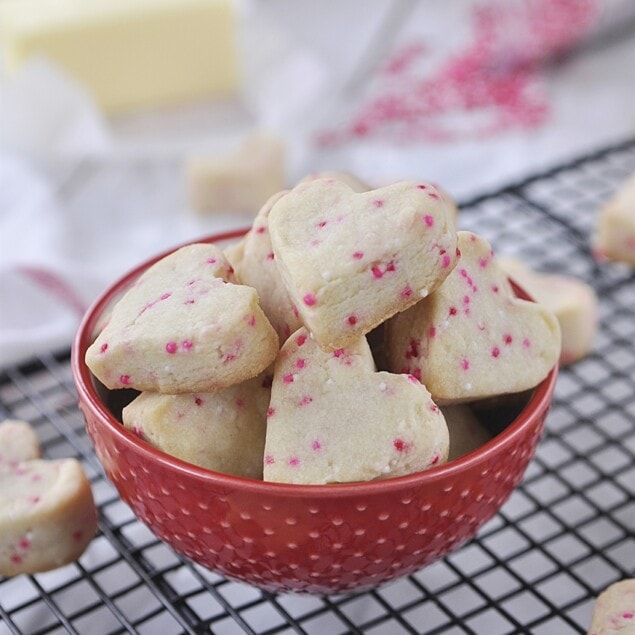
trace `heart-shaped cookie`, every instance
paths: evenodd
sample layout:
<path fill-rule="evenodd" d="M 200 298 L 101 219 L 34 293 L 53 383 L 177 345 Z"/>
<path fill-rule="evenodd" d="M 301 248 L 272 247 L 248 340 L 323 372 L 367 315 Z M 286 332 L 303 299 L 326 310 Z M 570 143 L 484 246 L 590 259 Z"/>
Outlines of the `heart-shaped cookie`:
<path fill-rule="evenodd" d="M 258 293 L 262 309 L 276 331 L 281 342 L 285 341 L 290 335 L 302 325 L 298 311 L 291 300 L 277 267 L 268 229 L 268 217 L 273 205 L 288 192 L 284 191 L 276 194 L 261 208 L 253 223 L 251 228 L 242 241 L 242 249 L 236 272 L 241 283 L 255 288 Z"/>
<path fill-rule="evenodd" d="M 252 288 L 232 283 L 233 271 L 219 248 L 210 244 L 193 244 L 175 251 L 149 268 L 117 303 L 107 324 L 86 353 L 86 363 L 97 378 L 109 388 L 127 388 L 171 394 L 214 391 L 251 378 L 263 371 L 274 359 L 278 349 L 278 337 L 259 305 L 257 292 Z"/>
<path fill-rule="evenodd" d="M 323 349 L 332 350 L 348 345 L 394 314 L 411 306 L 434 290 L 453 268 L 457 260 L 456 235 L 451 217 L 441 196 L 432 185 L 414 182 L 402 182 L 364 193 L 356 193 L 346 184 L 332 178 L 301 183 L 277 202 L 269 213 L 269 229 L 276 261 L 284 282 L 303 322 Z"/>
<path fill-rule="evenodd" d="M 459 232 L 460 262 L 436 291 L 414 307 L 390 320 L 386 328 L 386 351 L 389 368 L 394 372 L 408 372 L 421 380 L 438 403 L 452 403 L 523 391 L 537 385 L 557 363 L 560 353 L 560 331 L 557 319 L 549 310 L 538 304 L 516 298 L 510 284 L 494 258 L 490 244 L 484 239 L 470 232 Z"/>
<path fill-rule="evenodd" d="M 262 460 L 265 438 L 266 413 L 269 405 L 272 372 L 265 371 L 260 376 L 213 393 L 202 393 L 171 395 L 144 392 L 123 409 L 122 415 L 124 426 L 155 447 L 171 455 L 198 466 L 228 474 L 258 479 L 262 478 Z"/>
<path fill-rule="evenodd" d="M 0 575 L 13 575 L 46 571 L 76 560 L 83 552 L 95 533 L 97 526 L 97 516 L 90 484 L 79 462 L 74 459 L 45 460 L 39 458 L 39 443 L 27 422 L 7 421 L 0 424 Z"/>
<path fill-rule="evenodd" d="M 351 482 L 393 477 L 411 473 L 445 462 L 448 452 L 448 430 L 443 416 L 424 386 L 411 377 L 375 371 L 371 353 L 365 338 L 359 338 L 353 345 L 330 352 L 323 352 L 304 327 L 292 335 L 283 346 L 276 361 L 267 425 L 264 461 L 264 479 L 270 481 L 312 484 Z"/>

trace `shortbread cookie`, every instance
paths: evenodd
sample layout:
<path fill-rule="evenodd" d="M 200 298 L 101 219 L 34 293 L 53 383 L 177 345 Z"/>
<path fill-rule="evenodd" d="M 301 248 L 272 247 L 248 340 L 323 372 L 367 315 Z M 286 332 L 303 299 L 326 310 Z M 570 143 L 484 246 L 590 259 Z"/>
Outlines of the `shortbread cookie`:
<path fill-rule="evenodd" d="M 245 236 L 242 249 L 242 256 L 238 265 L 237 272 L 241 282 L 256 289 L 262 309 L 276 331 L 281 342 L 285 341 L 290 335 L 302 325 L 298 310 L 291 300 L 278 270 L 275 260 L 275 256 L 272 248 L 268 226 L 268 217 L 273 205 L 285 195 L 284 191 L 276 194 L 268 200 L 259 212 L 250 230 Z"/>
<path fill-rule="evenodd" d="M 79 462 L 74 459 L 45 460 L 32 457 L 39 454 L 39 447 L 33 446 L 33 434 L 28 424 L 13 422 L 0 424 L 0 437 L 3 443 L 0 465 L 0 574 L 5 576 L 46 571 L 67 564 L 79 558 L 94 535 L 97 527 L 97 516 L 90 484 Z"/>
<path fill-rule="evenodd" d="M 635 173 L 613 194 L 600 210 L 597 229 L 593 240 L 594 246 L 594 252 L 599 259 L 625 262 L 635 266 Z"/>
<path fill-rule="evenodd" d="M 635 635 L 635 579 L 631 578 L 613 584 L 600 594 L 596 601 L 589 630 L 587 635 Z"/>
<path fill-rule="evenodd" d="M 354 175 L 347 172 L 327 171 L 325 172 L 316 172 L 309 174 L 302 179 L 298 184 L 324 179 L 334 179 L 348 185 L 354 192 L 359 193 L 367 192 L 373 188 L 369 185 Z"/>
<path fill-rule="evenodd" d="M 542 273 L 533 271 L 518 260 L 499 258 L 499 264 L 532 298 L 552 311 L 560 323 L 562 340 L 560 364 L 565 365 L 578 361 L 587 355 L 593 348 L 598 326 L 598 299 L 592 287 L 580 280 L 571 276 Z"/>
<path fill-rule="evenodd" d="M 441 409 L 447 424 L 449 432 L 449 451 L 448 462 L 457 459 L 470 453 L 483 445 L 493 437 L 490 433 L 468 406 L 464 404 L 442 406 Z"/>
<path fill-rule="evenodd" d="M 268 134 L 253 134 L 244 139 L 235 150 L 224 156 L 198 156 L 190 158 L 186 165 L 186 177 L 190 206 L 199 213 L 232 212 L 255 214 L 263 203 L 271 196 L 284 188 L 285 169 L 284 160 L 284 148 L 281 138 Z"/>
<path fill-rule="evenodd" d="M 387 325 L 387 354 L 390 371 L 411 373 L 423 382 L 437 402 L 453 403 L 518 392 L 534 387 L 545 377 L 557 362 L 560 354 L 560 329 L 556 317 L 545 306 L 516 298 L 509 282 L 493 256 L 492 249 L 486 240 L 470 232 L 459 232 L 460 263 L 434 293 L 411 309 L 396 316 Z"/>
<path fill-rule="evenodd" d="M 39 458 L 41 455 L 38 437 L 32 428 L 28 423 L 18 420 L 10 420 L 6 419 L 0 425 L 0 468 L 21 461 L 26 461 Z"/>
<path fill-rule="evenodd" d="M 412 377 L 375 371 L 371 353 L 365 338 L 358 339 L 353 345 L 325 353 L 310 336 L 306 328 L 301 328 L 287 340 L 277 359 L 268 414 L 264 464 L 264 479 L 268 481 L 311 484 L 341 483 L 394 477 L 419 471 L 446 462 L 448 450 L 448 431 L 443 416 L 425 388 Z"/>
<path fill-rule="evenodd" d="M 265 372 L 258 377 L 213 393 L 202 393 L 171 395 L 144 392 L 123 409 L 122 417 L 124 425 L 142 439 L 166 453 L 198 466 L 232 475 L 262 479 L 266 416 L 269 401 L 272 373 Z"/>
<path fill-rule="evenodd" d="M 394 314 L 411 306 L 434 290 L 455 266 L 458 256 L 454 226 L 439 193 L 429 183 L 403 182 L 365 193 L 356 193 L 347 185 L 335 179 L 320 179 L 298 185 L 274 205 L 269 216 L 269 227 L 274 254 L 284 282 L 303 322 L 323 349 L 330 350 L 349 345 Z"/>
<path fill-rule="evenodd" d="M 108 388 L 133 388 L 138 390 L 174 394 L 198 392 L 212 392 L 255 376 L 264 370 L 275 358 L 278 348 L 278 338 L 259 305 L 257 292 L 251 287 L 234 284 L 231 267 L 217 246 L 209 244 L 194 244 L 182 248 L 162 259 L 145 272 L 114 308 L 109 322 L 86 353 L 86 363 L 97 378 Z"/>

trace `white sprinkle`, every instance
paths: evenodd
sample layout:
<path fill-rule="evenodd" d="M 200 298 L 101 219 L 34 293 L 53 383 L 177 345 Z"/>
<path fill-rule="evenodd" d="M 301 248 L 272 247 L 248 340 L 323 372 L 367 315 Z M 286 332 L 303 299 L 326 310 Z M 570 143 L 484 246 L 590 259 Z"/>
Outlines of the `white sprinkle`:
<path fill-rule="evenodd" d="M 299 375 L 297 374 L 293 374 L 293 380 L 294 382 L 298 380 L 299 379 Z"/>
<path fill-rule="evenodd" d="M 381 469 L 381 473 L 386 474 L 391 472 L 391 468 L 388 464 Z"/>
<path fill-rule="evenodd" d="M 470 383 L 466 383 L 464 387 L 466 391 L 471 391 L 472 387 L 472 384 Z"/>
<path fill-rule="evenodd" d="M 381 382 L 379 385 L 379 388 L 382 392 L 386 390 L 387 388 L 387 384 L 385 382 Z"/>
<path fill-rule="evenodd" d="M 330 281 L 332 277 L 332 276 L 331 272 L 327 271 L 326 271 L 321 274 L 323 279 L 326 281 Z"/>
<path fill-rule="evenodd" d="M 428 296 L 429 292 L 426 288 L 420 290 L 419 294 L 421 298 L 424 298 Z"/>
<path fill-rule="evenodd" d="M 328 385 L 332 385 L 334 382 L 335 381 L 331 378 L 329 378 L 326 380 L 326 384 Z"/>

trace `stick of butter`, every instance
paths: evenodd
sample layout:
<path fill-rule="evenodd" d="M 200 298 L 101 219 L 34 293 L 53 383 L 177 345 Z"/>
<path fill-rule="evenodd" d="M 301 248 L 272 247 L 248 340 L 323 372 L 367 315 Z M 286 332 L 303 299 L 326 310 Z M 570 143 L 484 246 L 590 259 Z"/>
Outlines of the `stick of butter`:
<path fill-rule="evenodd" d="M 44 56 L 60 66 L 90 91 L 103 111 L 110 114 L 213 96 L 230 94 L 238 88 L 239 77 L 234 4 L 232 0 L 11 0 L 0 4 L 0 41 L 5 69 L 9 73 L 16 71 L 32 56 Z"/>

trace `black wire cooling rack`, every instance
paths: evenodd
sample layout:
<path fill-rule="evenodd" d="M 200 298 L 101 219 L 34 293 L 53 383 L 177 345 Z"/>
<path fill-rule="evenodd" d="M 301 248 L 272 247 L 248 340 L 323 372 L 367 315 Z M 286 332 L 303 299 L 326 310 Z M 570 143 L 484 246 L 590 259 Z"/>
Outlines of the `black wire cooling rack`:
<path fill-rule="evenodd" d="M 632 269 L 620 264 L 598 265 L 591 256 L 590 238 L 596 222 L 598 207 L 635 168 L 635 141 L 630 141 L 549 171 L 462 205 L 460 226 L 483 234 L 500 254 L 518 257 L 537 269 L 575 275 L 590 283 L 599 294 L 601 327 L 594 352 L 580 362 L 561 371 L 545 433 L 524 480 L 497 516 L 486 524 L 475 539 L 450 556 L 410 576 L 365 593 L 323 597 L 272 594 L 218 576 L 181 557 L 159 541 L 133 515 L 104 476 L 86 436 L 71 377 L 68 352 L 41 355 L 31 363 L 7 369 L 0 376 L 0 416 L 28 420 L 36 428 L 46 457 L 78 457 L 89 475 L 100 512 L 100 531 L 78 562 L 47 574 L 0 579 L 0 635 L 60 633 L 96 634 L 133 633 L 167 635 L 185 633 L 290 633 L 447 634 L 500 635 L 504 634 L 561 635 L 586 633 L 595 597 L 610 583 L 635 575 L 635 276 Z"/>

